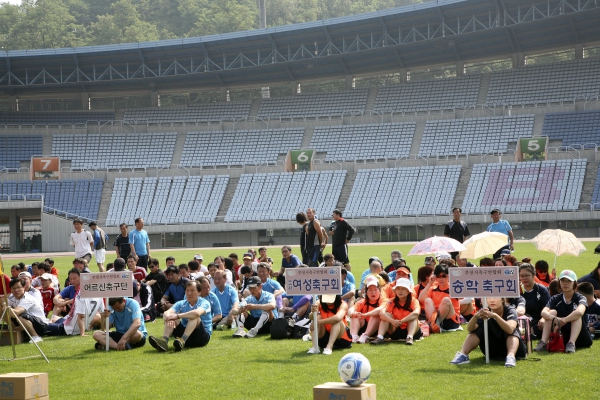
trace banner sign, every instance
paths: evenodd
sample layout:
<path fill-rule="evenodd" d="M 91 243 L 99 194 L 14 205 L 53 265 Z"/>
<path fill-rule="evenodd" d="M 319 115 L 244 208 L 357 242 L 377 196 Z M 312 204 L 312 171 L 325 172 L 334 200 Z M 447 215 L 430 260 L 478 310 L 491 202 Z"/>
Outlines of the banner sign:
<path fill-rule="evenodd" d="M 341 295 L 342 291 L 341 267 L 335 267 L 309 268 L 289 268 L 285 270 L 286 284 L 285 290 L 287 295 L 295 296 L 298 295 L 324 295 L 328 294 Z"/>
<path fill-rule="evenodd" d="M 449 268 L 450 298 L 463 298 L 467 297 L 482 298 L 492 297 L 513 298 L 520 296 L 518 267 L 514 266 L 498 267 L 462 268 L 461 267 Z"/>
<path fill-rule="evenodd" d="M 81 298 L 97 298 L 120 297 L 133 297 L 133 276 L 131 271 L 121 271 L 119 272 L 91 273 L 82 273 L 80 279 L 80 294 Z"/>

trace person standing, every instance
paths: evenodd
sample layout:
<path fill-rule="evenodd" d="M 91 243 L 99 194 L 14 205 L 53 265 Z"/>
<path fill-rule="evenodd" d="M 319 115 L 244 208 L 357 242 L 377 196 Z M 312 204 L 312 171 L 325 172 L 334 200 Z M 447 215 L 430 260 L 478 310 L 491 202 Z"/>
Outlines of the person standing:
<path fill-rule="evenodd" d="M 128 228 L 127 224 L 123 223 L 120 226 L 120 235 L 118 236 L 113 244 L 115 246 L 116 254 L 117 258 L 122 258 L 126 260 L 131 253 L 131 249 L 129 239 L 129 235 Z"/>
<path fill-rule="evenodd" d="M 467 239 L 470 234 L 467 224 L 461 220 L 462 209 L 458 207 L 454 207 L 452 210 L 453 215 L 453 219 L 445 224 L 444 232 L 444 236 L 454 239 L 461 243 L 462 243 Z M 450 255 L 455 261 L 458 254 L 458 252 L 451 252 Z"/>
<path fill-rule="evenodd" d="M 493 209 L 491 212 L 491 217 L 493 222 L 488 226 L 487 231 L 490 232 L 498 232 L 507 235 L 509 239 L 508 244 L 504 246 L 497 250 L 494 254 L 493 259 L 495 260 L 501 256 L 502 250 L 508 249 L 514 252 L 514 236 L 510 224 L 505 220 L 501 219 L 501 213 L 499 209 Z"/>
<path fill-rule="evenodd" d="M 296 222 L 301 225 L 300 238 L 300 247 L 302 258 L 302 264 L 308 264 L 308 256 L 306 238 L 307 234 L 306 232 L 306 228 L 308 221 L 307 216 L 303 212 L 299 212 L 296 216 Z"/>
<path fill-rule="evenodd" d="M 129 238 L 131 253 L 135 258 L 138 266 L 143 268 L 147 271 L 148 260 L 150 257 L 150 241 L 147 232 L 143 229 L 144 225 L 144 221 L 141 217 L 135 218 L 135 229 L 129 233 Z"/>
<path fill-rule="evenodd" d="M 91 259 L 92 255 L 94 241 L 92 236 L 90 232 L 83 229 L 83 223 L 80 219 L 73 220 L 73 226 L 75 230 L 70 237 L 70 243 L 75 249 L 75 257 L 85 259 L 88 263 Z"/>
<path fill-rule="evenodd" d="M 309 264 L 309 267 L 318 267 L 318 259 L 321 251 L 324 247 L 323 233 L 320 222 L 316 217 L 316 211 L 312 208 L 308 208 L 306 214 L 309 221 L 307 225 L 305 225 L 306 237 L 306 245 Z"/>
<path fill-rule="evenodd" d="M 93 232 L 92 237 L 93 235 L 95 255 L 97 265 L 100 272 L 105 272 L 104 265 L 106 254 L 106 245 L 108 240 L 108 236 L 102 229 L 98 227 L 96 222 L 90 222 L 89 225 Z"/>
<path fill-rule="evenodd" d="M 342 213 L 339 209 L 335 209 L 332 214 L 335 224 L 332 224 L 329 234 L 332 236 L 332 250 L 335 260 L 342 262 L 347 270 L 352 270 L 349 264 L 348 251 L 348 244 L 356 230 L 342 217 Z"/>

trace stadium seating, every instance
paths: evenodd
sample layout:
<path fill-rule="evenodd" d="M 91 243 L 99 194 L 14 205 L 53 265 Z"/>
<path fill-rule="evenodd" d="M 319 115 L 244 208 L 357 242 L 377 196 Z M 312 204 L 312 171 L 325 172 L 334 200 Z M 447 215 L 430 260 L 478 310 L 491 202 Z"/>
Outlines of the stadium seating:
<path fill-rule="evenodd" d="M 104 122 L 114 120 L 114 111 L 98 112 L 65 112 L 61 111 L 59 112 L 0 112 L 0 124 L 45 125 L 80 124 L 84 124 L 88 121 L 99 121 Z"/>
<path fill-rule="evenodd" d="M 549 113 L 545 115 L 542 134 L 549 137 L 552 140 L 562 140 L 563 146 L 575 146 L 589 148 L 595 148 L 600 142 L 600 110 L 579 112 L 567 113 Z"/>
<path fill-rule="evenodd" d="M 384 112 L 409 112 L 461 108 L 475 105 L 477 101 L 481 79 L 481 75 L 475 75 L 456 78 L 450 78 L 427 81 L 408 82 L 401 85 L 380 87 L 375 101 L 374 110 L 380 110 Z"/>
<path fill-rule="evenodd" d="M 9 195 L 11 200 L 41 200 L 43 195 L 44 205 L 46 211 L 57 210 L 59 214 L 69 214 L 70 219 L 77 215 L 89 221 L 97 220 L 103 186 L 103 180 L 93 179 L 95 180 L 78 180 L 20 181 L 13 181 L 9 180 L 0 182 L 0 200 L 4 201 L 9 200 Z"/>
<path fill-rule="evenodd" d="M 590 58 L 550 64 L 520 67 L 515 69 L 492 73 L 487 96 L 487 103 L 499 105 L 508 104 L 525 104 L 553 102 L 581 99 L 591 96 L 598 96 L 600 92 L 600 58 Z"/>
<path fill-rule="evenodd" d="M 519 115 L 508 117 L 474 118 L 466 119 L 434 120 L 427 121 L 421 143 L 419 155 L 423 157 L 474 154 L 483 154 L 491 152 L 507 152 L 508 142 L 516 142 L 519 137 L 531 137 L 533 133 L 534 115 Z"/>
<path fill-rule="evenodd" d="M 261 100 L 260 106 L 258 112 L 258 116 L 262 118 L 272 117 L 276 118 L 281 117 L 287 118 L 296 117 L 311 117 L 320 116 L 339 115 L 343 114 L 350 115 L 355 112 L 361 112 L 365 110 L 369 89 L 355 89 L 352 90 L 324 93 L 317 93 L 299 94 L 289 97 L 265 99 Z"/>
<path fill-rule="evenodd" d="M 71 160 L 71 168 L 83 168 L 93 170 L 106 169 L 133 168 L 170 167 L 177 137 L 177 133 L 118 133 L 112 134 L 107 133 L 103 134 L 54 134 L 52 145 L 52 154 L 60 157 L 64 160 Z"/>
<path fill-rule="evenodd" d="M 29 161 L 33 155 L 42 155 L 43 150 L 43 137 L 40 135 L 25 135 L 21 136 L 11 135 L 6 136 L 0 136 L 0 170 L 4 168 L 19 168 L 21 161 Z"/>
<path fill-rule="evenodd" d="M 586 159 L 560 160 L 497 164 L 495 163 L 474 165 L 462 209 L 466 212 L 488 212 L 494 208 L 498 208 L 505 212 L 526 212 L 568 210 L 576 210 L 579 206 L 586 166 Z"/>
<path fill-rule="evenodd" d="M 600 165 L 599 167 L 594 186 L 594 189 L 591 202 L 594 206 L 593 207 L 594 210 L 599 210 L 600 208 Z"/>
<path fill-rule="evenodd" d="M 217 120 L 229 120 L 239 118 L 248 117 L 250 110 L 251 102 L 245 101 L 237 102 L 224 102 L 206 103 L 184 107 L 157 107 L 128 109 L 125 111 L 123 119 L 131 123 L 136 121 L 145 122 L 167 122 L 194 121 Z"/>
<path fill-rule="evenodd" d="M 319 152 L 327 152 L 325 160 L 352 161 L 358 159 L 374 159 L 395 158 L 409 155 L 416 126 L 416 122 L 407 122 L 405 123 L 350 125 L 316 127 L 311 142 L 309 146 Z"/>
<path fill-rule="evenodd" d="M 139 216 L 143 216 L 146 224 L 210 223 L 215 220 L 229 180 L 229 175 L 205 175 L 201 176 L 180 177 L 116 178 L 114 186 L 106 222 L 106 226 L 116 226 L 123 222 L 130 224 Z"/>
<path fill-rule="evenodd" d="M 338 170 L 334 171 L 319 171 L 288 173 L 250 174 L 242 174 L 224 222 L 272 220 L 294 220 L 297 212 L 310 207 L 316 209 L 317 215 L 329 216 L 336 207 L 346 175 L 346 170 Z"/>
<path fill-rule="evenodd" d="M 344 216 L 349 217 L 382 217 L 386 216 L 448 214 L 451 208 L 460 175 L 461 166 L 457 165 L 450 166 L 421 167 L 365 169 L 359 170 L 346 206 Z"/>
<path fill-rule="evenodd" d="M 287 153 L 288 150 L 301 148 L 302 140 L 304 133 L 304 128 L 288 128 L 282 129 L 246 130 L 216 132 L 188 132 L 182 154 L 180 164 L 184 166 L 251 165 L 277 161 L 278 155 Z"/>

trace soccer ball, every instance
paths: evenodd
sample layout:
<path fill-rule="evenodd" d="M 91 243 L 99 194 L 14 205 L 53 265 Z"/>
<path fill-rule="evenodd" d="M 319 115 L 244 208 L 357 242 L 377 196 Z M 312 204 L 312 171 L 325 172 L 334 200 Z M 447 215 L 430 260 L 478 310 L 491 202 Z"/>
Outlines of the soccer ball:
<path fill-rule="evenodd" d="M 351 386 L 359 386 L 363 383 L 366 382 L 370 375 L 371 371 L 371 366 L 369 361 L 366 357 L 359 353 L 349 353 L 342 357 L 338 366 L 338 372 L 342 381 Z"/>

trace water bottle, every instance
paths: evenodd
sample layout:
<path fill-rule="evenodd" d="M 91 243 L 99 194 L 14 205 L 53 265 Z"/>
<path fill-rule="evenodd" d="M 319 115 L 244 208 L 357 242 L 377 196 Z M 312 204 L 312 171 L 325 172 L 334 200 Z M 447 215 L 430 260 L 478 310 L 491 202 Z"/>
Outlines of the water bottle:
<path fill-rule="evenodd" d="M 231 325 L 231 330 L 236 330 L 237 327 L 236 320 L 234 319 Z"/>

